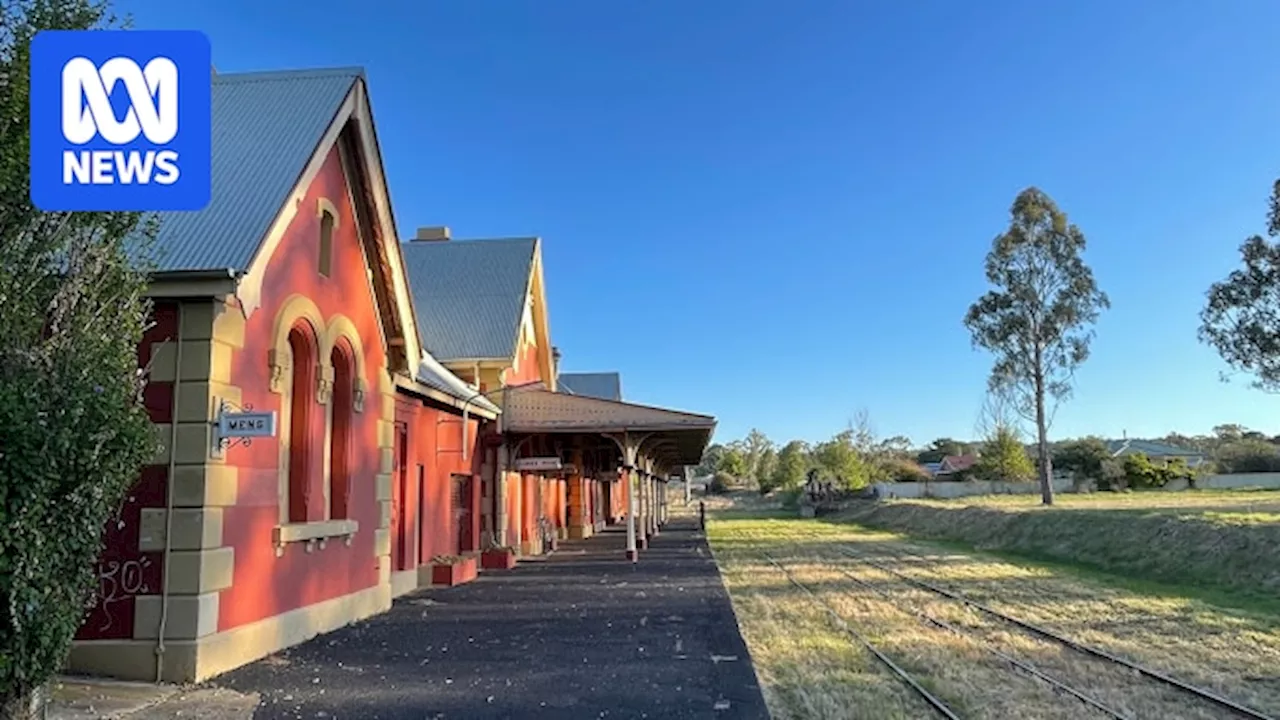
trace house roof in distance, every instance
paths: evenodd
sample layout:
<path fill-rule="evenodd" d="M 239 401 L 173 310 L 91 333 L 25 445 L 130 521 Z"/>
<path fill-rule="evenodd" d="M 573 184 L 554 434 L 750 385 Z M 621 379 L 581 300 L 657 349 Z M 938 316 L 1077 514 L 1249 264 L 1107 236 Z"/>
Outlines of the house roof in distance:
<path fill-rule="evenodd" d="M 1150 457 L 1203 457 L 1204 453 L 1197 450 L 1176 446 L 1166 443 L 1156 441 L 1136 439 L 1107 440 L 1107 445 L 1113 456 L 1130 453 L 1142 453 Z"/>
<path fill-rule="evenodd" d="M 569 394 L 593 397 L 601 399 L 618 401 L 622 401 L 620 374 L 616 372 L 600 372 L 598 373 L 560 373 L 557 380 L 559 391 Z"/>

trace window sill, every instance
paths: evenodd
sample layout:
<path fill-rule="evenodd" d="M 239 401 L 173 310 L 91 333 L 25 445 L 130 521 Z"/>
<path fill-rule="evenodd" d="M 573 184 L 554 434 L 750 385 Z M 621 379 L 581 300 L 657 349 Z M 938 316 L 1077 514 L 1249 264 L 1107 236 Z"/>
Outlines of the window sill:
<path fill-rule="evenodd" d="M 290 543 L 306 542 L 306 552 L 313 552 L 318 545 L 320 549 L 324 549 L 330 539 L 342 537 L 345 545 L 350 546 L 359 526 L 358 521 L 347 519 L 332 520 L 278 525 L 273 530 L 273 539 L 277 557 L 282 556 L 286 545 Z"/>

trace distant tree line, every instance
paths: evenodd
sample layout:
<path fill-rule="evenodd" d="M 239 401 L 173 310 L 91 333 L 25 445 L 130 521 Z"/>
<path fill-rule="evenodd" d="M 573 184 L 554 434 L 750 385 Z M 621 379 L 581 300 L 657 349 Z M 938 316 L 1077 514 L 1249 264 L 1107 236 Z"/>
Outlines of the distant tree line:
<path fill-rule="evenodd" d="M 947 457 L 976 456 L 974 465 L 949 475 L 950 480 L 1032 481 L 1036 476 L 1036 445 L 1025 443 L 1015 425 L 997 407 L 984 410 L 982 439 L 965 441 L 943 436 L 919 447 L 903 436 L 877 439 L 864 412 L 851 426 L 822 442 L 792 440 L 780 445 L 755 428 L 743 439 L 709 446 L 697 473 L 712 477 L 713 489 L 750 488 L 763 492 L 799 490 L 811 470 L 845 490 L 856 490 L 877 482 L 919 482 L 931 479 L 924 465 L 940 463 Z M 1148 440 L 1204 454 L 1204 462 L 1193 468 L 1183 458 L 1151 458 L 1139 452 L 1114 457 L 1106 439 L 1094 436 L 1060 440 L 1049 444 L 1051 463 L 1057 475 L 1095 484 L 1099 490 L 1161 488 L 1176 478 L 1193 481 L 1204 474 L 1280 472 L 1280 435 L 1269 436 L 1236 424 L 1222 424 L 1207 435 L 1187 435 L 1175 432 Z"/>

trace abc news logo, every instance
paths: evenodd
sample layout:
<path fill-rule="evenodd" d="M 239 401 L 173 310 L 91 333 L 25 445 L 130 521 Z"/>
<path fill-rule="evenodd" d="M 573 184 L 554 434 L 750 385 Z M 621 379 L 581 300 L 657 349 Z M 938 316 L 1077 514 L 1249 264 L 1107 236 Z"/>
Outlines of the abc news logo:
<path fill-rule="evenodd" d="M 69 144 L 84 145 L 99 137 L 109 144 L 124 146 L 134 143 L 141 133 L 151 144 L 163 146 L 171 142 L 178 134 L 178 68 L 170 58 L 156 57 L 143 68 L 127 57 L 115 57 L 98 66 L 86 57 L 76 57 L 65 63 L 62 73 L 62 134 Z M 180 179 L 179 156 L 176 150 L 64 150 L 63 155 L 63 183 L 70 184 L 157 183 L 168 186 Z M 130 106 L 122 119 L 118 119 L 111 104 L 110 93 L 121 82 L 128 94 Z"/>
<path fill-rule="evenodd" d="M 31 40 L 30 115 L 30 193 L 33 204 L 44 211 L 195 211 L 208 206 L 212 189 L 212 82 L 211 53 L 208 38 L 198 31 L 41 31 Z"/>

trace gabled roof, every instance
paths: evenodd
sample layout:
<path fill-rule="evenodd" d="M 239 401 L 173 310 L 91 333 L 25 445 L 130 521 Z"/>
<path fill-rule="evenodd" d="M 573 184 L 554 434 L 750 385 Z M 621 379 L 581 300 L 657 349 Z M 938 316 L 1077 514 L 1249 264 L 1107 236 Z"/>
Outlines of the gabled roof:
<path fill-rule="evenodd" d="M 968 454 L 964 455 L 956 455 L 944 457 L 940 464 L 939 472 L 943 473 L 952 472 L 959 472 L 967 470 L 975 465 L 978 459 L 976 455 Z"/>
<path fill-rule="evenodd" d="M 618 401 L 622 400 L 620 381 L 620 374 L 616 372 L 607 372 L 603 373 L 561 373 L 558 377 L 558 390 L 568 394 L 592 397 L 601 399 Z"/>
<path fill-rule="evenodd" d="M 1136 439 L 1107 440 L 1107 445 L 1113 456 L 1129 453 L 1142 453 L 1150 457 L 1191 457 L 1196 458 L 1203 457 L 1204 453 L 1193 449 L 1189 449 L 1155 441 Z"/>
<path fill-rule="evenodd" d="M 421 385 L 409 389 L 454 405 L 476 408 L 483 414 L 496 414 L 499 410 L 484 397 L 472 399 L 476 392 L 421 350 L 412 298 L 408 290 L 362 68 L 340 68 L 224 74 L 212 77 L 212 200 L 199 212 L 162 213 L 153 255 L 158 280 L 214 271 L 237 277 L 235 291 L 247 316 L 257 308 L 266 264 L 309 184 L 333 146 L 342 145 L 351 161 L 353 195 L 370 199 L 366 253 L 387 286 L 374 296 L 392 308 L 384 321 L 403 337 L 407 367 Z"/>
<path fill-rule="evenodd" d="M 212 79 L 212 202 L 202 211 L 161 213 L 155 258 L 158 272 L 224 270 L 247 271 L 256 253 L 341 106 L 364 73 L 360 68 L 329 69 L 228 74 L 215 74 Z"/>
<path fill-rule="evenodd" d="M 414 302 L 418 310 L 419 335 L 423 346 L 441 361 L 480 360 L 509 360 L 514 356 L 539 241 L 536 237 L 481 240 L 411 241 L 401 245 Z"/>
<path fill-rule="evenodd" d="M 550 391 L 539 382 L 508 389 L 503 398 L 503 431 L 518 433 L 623 433 L 652 434 L 653 448 L 660 448 L 661 459 L 671 465 L 693 465 L 699 463 L 716 425 L 715 417 L 668 409 Z"/>

